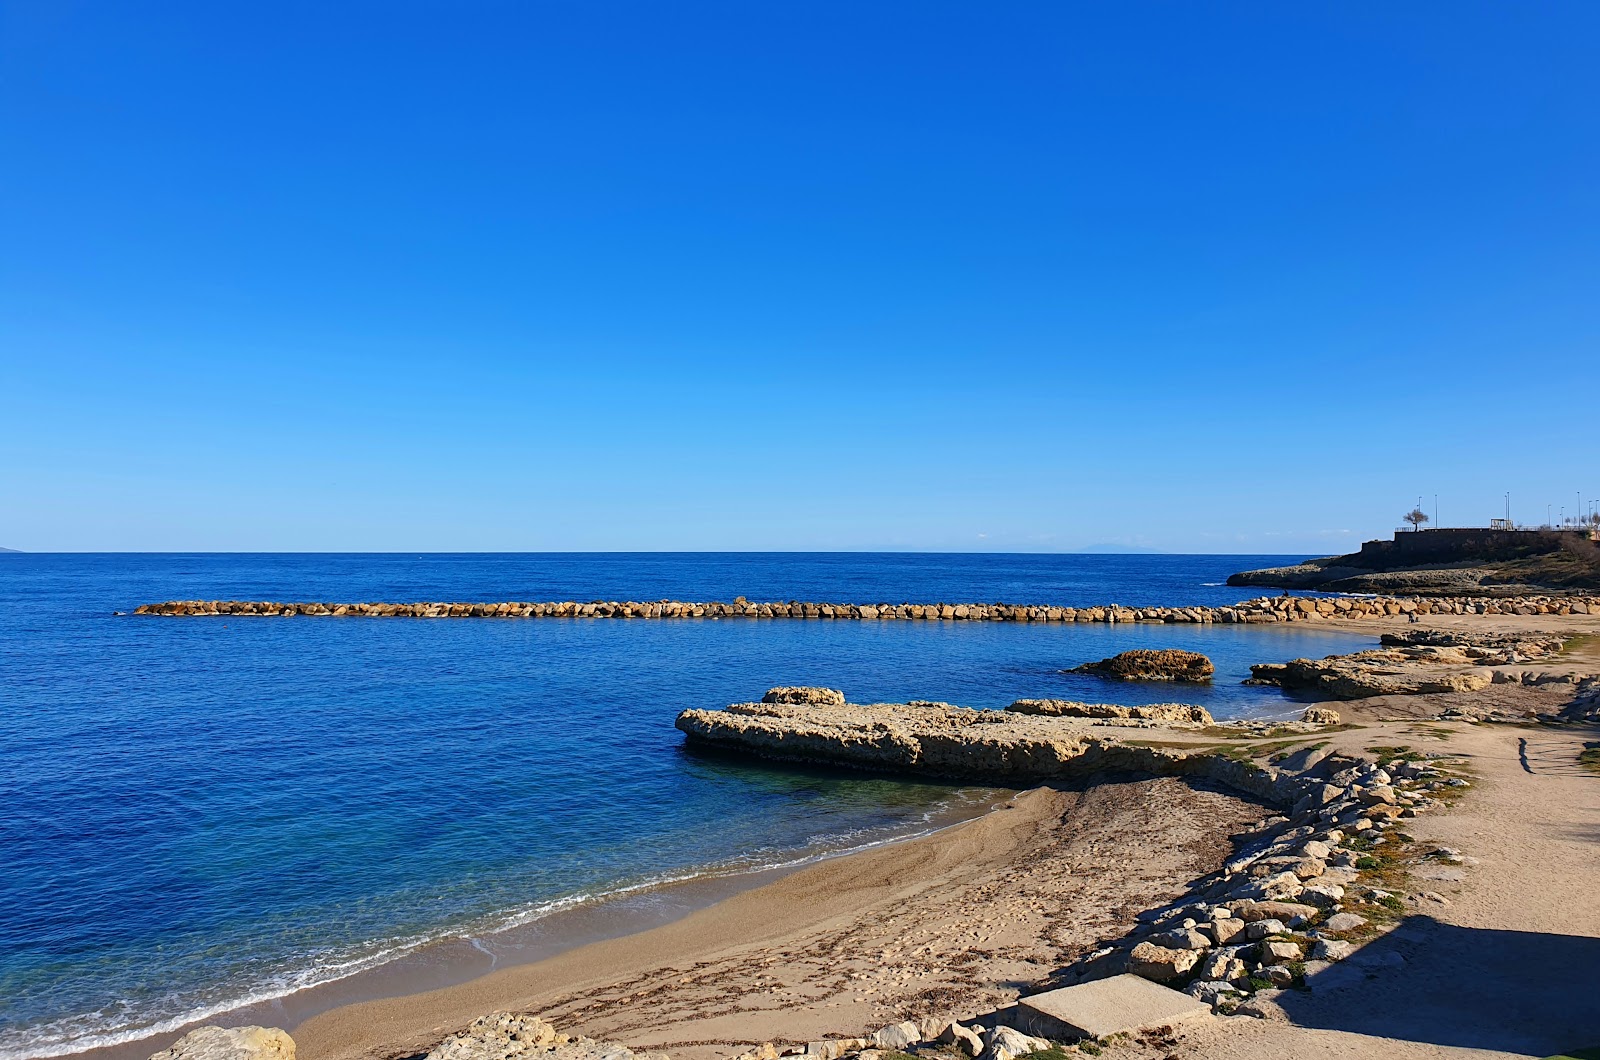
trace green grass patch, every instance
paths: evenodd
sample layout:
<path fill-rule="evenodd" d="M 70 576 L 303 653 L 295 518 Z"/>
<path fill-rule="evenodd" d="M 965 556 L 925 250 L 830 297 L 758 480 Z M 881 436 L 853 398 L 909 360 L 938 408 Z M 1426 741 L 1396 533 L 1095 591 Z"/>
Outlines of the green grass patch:
<path fill-rule="evenodd" d="M 1072 1060 L 1072 1056 L 1061 1046 L 1054 1045 L 1047 1049 L 1039 1050 L 1021 1055 L 1017 1060 Z"/>
<path fill-rule="evenodd" d="M 1366 748 L 1367 752 L 1374 755 L 1383 760 L 1415 762 L 1425 760 L 1425 755 L 1412 749 L 1407 745 L 1377 745 Z"/>
<path fill-rule="evenodd" d="M 1600 775 L 1600 742 L 1586 742 L 1584 750 L 1579 754 L 1578 759 L 1580 767 Z"/>

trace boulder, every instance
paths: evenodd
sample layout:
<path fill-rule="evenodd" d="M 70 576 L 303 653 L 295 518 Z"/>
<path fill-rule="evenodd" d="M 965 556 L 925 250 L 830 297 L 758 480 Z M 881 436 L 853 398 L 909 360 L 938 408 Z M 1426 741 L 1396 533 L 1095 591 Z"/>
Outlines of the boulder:
<path fill-rule="evenodd" d="M 910 1021 L 898 1023 L 883 1027 L 872 1035 L 870 1041 L 873 1046 L 882 1049 L 904 1051 L 921 1042 L 922 1038 L 921 1029 L 918 1024 Z"/>
<path fill-rule="evenodd" d="M 1135 946 L 1128 956 L 1128 972 L 1156 982 L 1165 983 L 1185 977 L 1200 960 L 1201 952 L 1194 950 L 1169 948 L 1146 941 Z"/>
<path fill-rule="evenodd" d="M 954 1045 L 969 1057 L 978 1057 L 984 1048 L 981 1036 L 975 1031 L 964 1026 L 957 1022 L 953 1022 L 935 1038 L 939 1044 Z"/>
<path fill-rule="evenodd" d="M 1299 960 L 1302 956 L 1302 950 L 1299 944 L 1291 941 L 1278 939 L 1264 940 L 1260 945 L 1261 960 L 1265 963 L 1270 964 Z"/>
<path fill-rule="evenodd" d="M 1347 941 L 1328 939 L 1317 940 L 1312 952 L 1312 959 L 1326 961 L 1341 961 L 1350 956 L 1357 948 L 1355 944 Z"/>
<path fill-rule="evenodd" d="M 1319 912 L 1314 906 L 1299 903 L 1276 901 L 1245 901 L 1233 903 L 1231 907 L 1234 916 L 1248 923 L 1268 919 L 1276 919 L 1288 924 L 1298 918 L 1305 920 L 1312 918 Z"/>
<path fill-rule="evenodd" d="M 1320 707 L 1310 707 L 1304 711 L 1301 719 L 1303 723 L 1319 725 L 1338 725 L 1341 721 L 1341 717 L 1338 711 L 1330 708 Z"/>
<path fill-rule="evenodd" d="M 1341 933 L 1357 929 L 1366 925 L 1369 921 L 1355 913 L 1342 912 L 1329 917 L 1321 926 L 1322 930 L 1337 933 Z"/>
<path fill-rule="evenodd" d="M 153 1054 L 150 1060 L 295 1060 L 295 1046 L 289 1035 L 281 1029 L 252 1026 L 233 1028 L 203 1026 L 187 1033 L 166 1050 Z"/>
<path fill-rule="evenodd" d="M 1211 681 L 1215 672 L 1214 664 L 1203 654 L 1187 651 L 1168 649 L 1161 650 L 1135 649 L 1096 662 L 1083 664 L 1068 671 L 1126 680 L 1152 680 L 1203 683 Z"/>
<path fill-rule="evenodd" d="M 1013 1060 L 1017 1057 L 1049 1049 L 1052 1044 L 1044 1039 L 1033 1037 L 1011 1027 L 1000 1025 L 990 1030 L 985 1037 L 985 1047 L 980 1056 L 982 1060 Z"/>

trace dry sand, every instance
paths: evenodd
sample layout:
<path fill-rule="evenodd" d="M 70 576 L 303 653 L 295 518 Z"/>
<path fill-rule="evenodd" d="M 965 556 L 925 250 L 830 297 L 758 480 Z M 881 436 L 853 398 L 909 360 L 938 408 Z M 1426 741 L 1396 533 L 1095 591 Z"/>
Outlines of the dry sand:
<path fill-rule="evenodd" d="M 301 1060 L 327 1060 L 414 1055 L 486 1012 L 507 1008 L 540 1013 L 563 1029 L 689 1058 L 728 1057 L 764 1040 L 795 1042 L 858 1034 L 898 1020 L 936 1013 L 980 1012 L 1007 1002 L 1098 941 L 1122 933 L 1135 912 L 1177 896 L 1196 875 L 1216 868 L 1233 847 L 1227 837 L 1263 816 L 1263 808 L 1228 794 L 1161 779 L 1102 783 L 1084 790 L 1039 789 L 1019 795 L 1009 807 L 939 833 L 816 865 L 661 927 L 425 994 L 347 1006 L 313 1018 L 293 1032 Z"/>

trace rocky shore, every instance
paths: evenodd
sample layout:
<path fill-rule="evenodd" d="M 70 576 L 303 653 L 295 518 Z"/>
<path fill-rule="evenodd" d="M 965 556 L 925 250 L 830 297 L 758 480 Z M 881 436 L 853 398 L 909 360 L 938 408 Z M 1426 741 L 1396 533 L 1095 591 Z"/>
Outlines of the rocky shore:
<path fill-rule="evenodd" d="M 1136 608 L 1113 604 L 1079 607 L 994 603 L 857 604 L 787 601 L 753 603 L 741 597 L 732 602 L 639 601 L 343 603 L 212 600 L 171 601 L 141 605 L 132 613 L 144 616 L 199 617 L 203 616 L 481 618 L 665 618 L 974 621 L 1101 623 L 1242 624 L 1426 615 L 1486 616 L 1600 614 L 1600 595 L 1577 596 L 1337 597 L 1300 597 L 1287 595 L 1257 598 L 1234 605 Z"/>

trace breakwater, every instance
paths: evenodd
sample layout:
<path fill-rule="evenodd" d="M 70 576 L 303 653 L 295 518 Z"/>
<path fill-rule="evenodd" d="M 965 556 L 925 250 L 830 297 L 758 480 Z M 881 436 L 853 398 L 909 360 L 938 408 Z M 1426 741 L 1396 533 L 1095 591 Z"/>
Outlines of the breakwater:
<path fill-rule="evenodd" d="M 1600 614 L 1600 597 L 1309 597 L 1273 596 L 1225 606 L 1155 607 L 1133 608 L 1112 604 L 1089 607 L 1071 607 L 998 603 L 903 603 L 751 602 L 740 597 L 731 602 L 639 601 L 342 603 L 215 600 L 171 601 L 138 606 L 135 615 L 178 616 L 278 616 L 457 618 L 662 618 L 977 621 L 1116 623 L 1262 623 L 1428 614 L 1479 615 Z"/>

